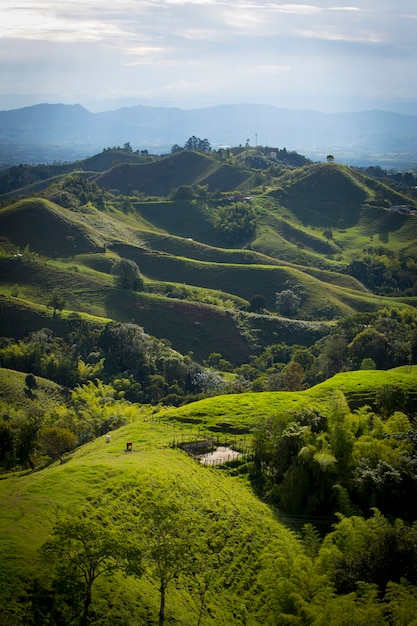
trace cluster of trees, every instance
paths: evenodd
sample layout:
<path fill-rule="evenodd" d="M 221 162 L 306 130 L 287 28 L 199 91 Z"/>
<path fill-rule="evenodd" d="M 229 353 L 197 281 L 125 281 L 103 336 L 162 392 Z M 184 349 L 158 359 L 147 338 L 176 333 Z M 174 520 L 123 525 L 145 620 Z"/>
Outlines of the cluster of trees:
<path fill-rule="evenodd" d="M 186 150 L 187 151 L 194 151 L 198 152 L 207 153 L 211 152 L 211 147 L 210 142 L 206 139 L 201 139 L 195 136 L 191 136 L 185 143 L 183 147 L 179 146 L 178 144 L 174 144 L 171 149 L 172 154 Z"/>
<path fill-rule="evenodd" d="M 412 310 L 384 309 L 376 313 L 358 313 L 338 321 L 330 333 L 310 346 L 298 344 L 289 345 L 283 342 L 269 345 L 255 356 L 250 362 L 235 367 L 224 359 L 221 354 L 215 355 L 218 369 L 226 371 L 233 371 L 237 377 L 235 381 L 229 385 L 228 390 L 235 392 L 244 391 L 253 391 L 300 390 L 316 384 L 340 372 L 362 369 L 389 369 L 398 366 L 417 363 L 417 316 Z M 261 309 L 264 303 L 262 296 L 253 296 L 252 307 Z M 287 295 L 285 290 L 276 294 L 281 306 Z M 290 293 L 292 303 L 298 292 Z M 205 362 L 212 363 L 213 359 L 211 354 Z"/>
<path fill-rule="evenodd" d="M 393 187 L 399 191 L 407 191 L 415 187 L 417 180 L 417 172 L 409 171 L 388 171 L 383 169 L 379 166 L 371 166 L 364 168 L 358 168 L 359 171 L 363 171 L 365 174 L 377 179 L 380 179 L 391 187 Z"/>
<path fill-rule="evenodd" d="M 302 167 L 311 161 L 294 151 L 289 151 L 285 148 L 279 149 L 266 146 L 259 146 L 255 148 L 246 149 L 237 159 L 242 165 L 253 169 L 261 170 L 265 170 L 275 166 L 277 164 L 294 167 Z"/>
<path fill-rule="evenodd" d="M 217 206 L 214 218 L 214 226 L 217 231 L 223 235 L 228 242 L 235 244 L 249 238 L 254 234 L 256 227 L 256 212 L 250 202 L 244 201 L 239 201 L 223 206 L 221 205 Z"/>
<path fill-rule="evenodd" d="M 39 195 L 45 197 L 54 202 L 66 208 L 77 208 L 91 202 L 96 208 L 104 209 L 105 205 L 106 193 L 99 187 L 95 181 L 91 181 L 77 174 L 71 174 L 62 181 L 51 185 L 45 190 L 39 193 Z"/>
<path fill-rule="evenodd" d="M 118 385 L 114 382 L 123 380 L 124 397 L 130 401 L 156 404 L 162 401 L 168 404 L 180 404 L 188 394 L 192 400 L 204 392 L 207 380 L 216 376 L 197 363 L 173 350 L 166 342 L 156 340 L 145 333 L 142 328 L 134 324 L 112 322 L 104 326 L 97 328 L 84 322 L 79 315 L 73 314 L 68 321 L 68 332 L 65 338 L 54 335 L 50 329 L 45 328 L 32 333 L 23 340 L 15 341 L 4 337 L 0 343 L 0 366 L 41 376 L 69 388 L 98 378 L 106 383 Z M 202 379 L 201 386 L 196 380 Z"/>
<path fill-rule="evenodd" d="M 412 415 L 406 413 L 407 398 L 402 389 L 393 385 L 386 385 L 377 392 L 374 410 L 369 406 L 363 406 L 352 412 L 341 392 L 335 393 L 329 410 L 324 414 L 309 410 L 305 410 L 288 415 L 273 418 L 259 425 L 255 437 L 255 454 L 256 470 L 254 477 L 261 489 L 263 495 L 285 512 L 296 516 L 303 515 L 329 520 L 338 511 L 350 516 L 354 513 L 369 516 L 371 508 L 376 507 L 389 517 L 401 517 L 411 523 L 417 518 L 417 476 L 416 472 L 417 434 Z"/>
<path fill-rule="evenodd" d="M 322 542 L 318 532 L 309 523 L 303 529 L 305 555 L 294 555 L 287 563 L 278 541 L 273 542 L 264 557 L 268 566 L 263 580 L 268 596 L 269 614 L 265 622 L 272 625 L 325 626 L 332 623 L 341 626 L 359 626 L 370 624 L 377 626 L 410 624 L 414 622 L 417 607 L 416 574 L 414 565 L 417 525 L 409 525 L 398 519 L 392 523 L 376 509 L 370 519 L 354 516 L 346 517 L 339 515 L 339 520 Z"/>
<path fill-rule="evenodd" d="M 67 169 L 66 166 L 49 165 L 43 164 L 41 165 L 25 165 L 13 166 L 4 170 L 0 174 L 0 195 L 13 191 L 20 188 L 28 186 L 35 182 L 45 180 Z"/>
<path fill-rule="evenodd" d="M 0 403 L 1 418 L 0 425 L 0 467 L 4 470 L 41 467 L 52 461 L 58 460 L 62 463 L 66 454 L 78 446 L 119 427 L 133 420 L 140 409 L 124 398 L 123 381 L 118 382 L 119 391 L 115 386 L 96 380 L 78 386 L 62 394 L 60 405 L 40 408 L 39 402 L 20 408 L 12 407 L 4 401 Z M 24 392 L 34 401 L 42 395 L 42 386 L 33 375 L 26 375 L 26 385 Z"/>
<path fill-rule="evenodd" d="M 221 377 L 171 349 L 167 342 L 152 339 L 138 325 L 113 322 L 98 328 L 88 325 L 77 313 L 70 316 L 65 338 L 56 336 L 48 329 L 42 329 L 17 342 L 6 338 L 0 341 L 0 366 L 10 368 L 44 377 L 70 388 L 97 378 L 111 385 L 116 380 L 124 379 L 124 397 L 130 401 L 155 404 L 160 402 L 177 405 L 196 399 L 206 393 L 294 389 L 301 389 L 318 383 L 339 372 L 360 369 L 387 369 L 401 365 L 417 363 L 417 316 L 410 310 L 386 309 L 375 313 L 359 313 L 338 321 L 331 333 L 309 347 L 302 345 L 272 344 L 257 354 L 249 363 L 238 365 L 230 363 L 219 353 L 207 356 L 206 365 L 211 368 L 235 373 L 235 377 L 226 385 Z M 260 296 L 252 305 L 261 307 L 263 302 Z M 51 305 L 59 308 L 63 304 L 54 300 Z M 134 270 L 131 279 L 138 279 Z M 123 273 L 118 280 L 126 280 Z"/>
<path fill-rule="evenodd" d="M 417 263 L 415 257 L 409 255 L 404 250 L 397 253 L 383 245 L 379 246 L 372 246 L 360 254 L 358 258 L 351 261 L 346 270 L 348 274 L 356 278 L 372 291 L 380 295 L 392 295 L 417 296 Z"/>

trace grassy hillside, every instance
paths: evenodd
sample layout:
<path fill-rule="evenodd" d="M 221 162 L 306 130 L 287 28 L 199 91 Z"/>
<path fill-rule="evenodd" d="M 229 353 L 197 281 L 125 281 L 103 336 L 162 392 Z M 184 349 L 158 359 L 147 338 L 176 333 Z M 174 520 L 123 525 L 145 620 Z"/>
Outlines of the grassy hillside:
<path fill-rule="evenodd" d="M 236 190 L 250 178 L 248 171 L 241 168 L 221 164 L 210 156 L 190 151 L 183 151 L 163 158 L 157 161 L 137 165 L 133 164 L 121 164 L 102 174 L 97 179 L 97 184 L 108 190 L 117 189 L 124 194 L 130 194 L 135 190 L 151 196 L 167 196 L 176 188 L 182 185 L 191 185 L 195 184 L 208 185 L 210 190 Z"/>
<path fill-rule="evenodd" d="M 85 252 L 92 251 L 100 247 L 100 239 L 94 229 L 88 225 L 84 224 L 75 216 L 68 211 L 44 199 L 37 199 L 33 200 L 23 200 L 0 210 L 0 225 L 2 241 L 12 241 L 14 245 L 22 247 L 29 245 L 32 249 L 49 256 L 60 255 L 66 256 L 74 253 L 74 251 Z"/>
<path fill-rule="evenodd" d="M 4 411 L 17 407 L 23 410 L 27 415 L 34 411 L 52 411 L 65 402 L 65 394 L 60 386 L 44 378 L 38 377 L 37 382 L 36 393 L 28 393 L 26 386 L 24 373 L 8 369 L 0 368 L 0 402 Z"/>
<path fill-rule="evenodd" d="M 86 517 L 92 505 L 99 514 L 103 529 L 121 519 L 125 525 L 133 522 L 150 491 L 160 493 L 178 507 L 185 519 L 191 511 L 200 536 L 224 537 L 213 554 L 207 553 L 203 562 L 195 561 L 197 572 L 181 574 L 169 587 L 166 606 L 167 623 L 188 624 L 196 622 L 203 607 L 204 624 L 274 624 L 278 616 L 297 615 L 299 610 L 289 602 L 293 588 L 307 610 L 328 611 L 329 597 L 316 595 L 328 582 L 323 570 L 313 585 L 313 575 L 318 576 L 299 539 L 279 522 L 280 515 L 258 500 L 245 479 L 227 472 L 203 466 L 180 449 L 171 447 L 171 443 L 210 433 L 218 434 L 227 441 L 245 446 L 256 423 L 278 417 L 282 431 L 295 412 L 307 408 L 328 414 L 333 392 L 342 388 L 353 407 L 360 396 L 361 403 L 372 403 L 376 390 L 386 384 L 399 386 L 410 394 L 412 411 L 416 407 L 417 367 L 381 372 L 358 372 L 341 374 L 308 391 L 298 392 L 231 395 L 208 399 L 174 410 L 156 412 L 138 405 L 133 422 L 112 432 L 110 443 L 103 436 L 77 449 L 62 464 L 54 463 L 40 471 L 9 474 L 0 481 L 1 600 L 3 622 L 15 626 L 25 623 L 37 592 L 48 596 L 52 571 L 40 558 L 39 548 L 50 537 L 55 521 L 80 512 Z M 111 580 L 106 575 L 99 578 L 93 590 L 93 608 L 106 624 L 122 618 L 125 625 L 156 623 L 159 597 L 157 578 L 147 563 L 140 579 L 118 575 Z M 23 374 L 0 369 L 0 400 L 25 404 Z M 31 402 L 48 402 L 50 411 L 59 396 L 58 388 L 39 378 L 39 388 Z M 131 537 L 142 535 L 137 523 L 131 527 Z M 206 581 L 204 603 L 201 594 L 200 580 Z M 132 452 L 126 452 L 127 441 L 133 443 Z M 310 572 L 309 586 L 305 580 L 306 571 Z"/>
<path fill-rule="evenodd" d="M 350 168 L 332 163 L 310 164 L 300 168 L 275 166 L 265 172 L 244 167 L 241 153 L 238 161 L 187 151 L 156 158 L 107 149 L 91 159 L 75 164 L 71 175 L 44 191 L 45 198 L 25 198 L 0 209 L 1 247 L 8 257 L 29 248 L 31 263 L 7 263 L 1 267 L 0 288 L 4 295 L 18 294 L 22 300 L 45 305 L 54 289 L 63 292 L 67 309 L 140 324 L 151 334 L 169 339 L 179 351 L 192 352 L 200 360 L 212 352 L 220 352 L 233 362 L 243 362 L 253 350 L 279 340 L 310 343 L 304 321 L 333 321 L 356 312 L 374 311 L 393 306 L 400 309 L 416 302 L 411 269 L 417 246 L 417 216 L 393 213 L 386 206 L 395 202 L 415 206 L 416 201 Z M 249 200 L 242 201 L 254 213 L 254 232 L 232 243 L 218 226 L 222 208 L 232 207 L 244 193 L 222 194 L 221 189 L 233 190 L 255 179 L 262 183 Z M 120 256 L 135 260 L 144 278 L 145 293 L 128 293 L 115 289 L 111 270 Z M 391 282 L 388 292 L 381 287 L 375 292 L 365 270 L 349 271 L 349 266 L 368 253 L 367 264 L 379 263 L 374 276 L 378 278 L 383 270 Z M 284 314 L 276 308 L 276 294 L 289 289 L 299 291 L 301 300 L 296 311 Z M 157 202 L 102 192 L 97 185 L 131 194 L 135 190 L 162 197 Z M 165 196 L 180 185 L 194 186 L 194 199 L 169 201 Z M 267 316 L 249 313 L 251 298 L 256 295 L 264 297 Z M 406 272 L 404 294 L 395 288 Z M 61 197 L 67 208 L 56 204 Z M 34 263 L 34 252 L 42 256 Z M 317 338 L 316 330 L 311 327 L 312 337 Z"/>
<path fill-rule="evenodd" d="M 275 392 L 251 393 L 209 398 L 175 409 L 169 409 L 166 414 L 167 419 L 198 425 L 214 431 L 249 434 L 256 424 L 269 418 L 278 417 L 291 421 L 292 417 L 291 412 L 309 408 L 320 412 L 325 411 L 335 390 L 339 390 L 343 392 L 352 409 L 365 404 L 374 405 L 376 392 L 384 385 L 393 385 L 402 388 L 409 396 L 409 410 L 414 411 L 417 406 L 417 366 L 396 368 L 388 371 L 360 371 L 341 373 L 305 391 L 291 392 Z"/>
<path fill-rule="evenodd" d="M 9 606 L 8 624 L 21 624 L 12 611 L 13 603 L 10 597 L 17 593 L 24 593 L 26 582 L 35 576 L 41 585 L 49 571 L 43 571 L 37 550 L 49 537 L 58 515 L 67 511 L 86 510 L 87 502 L 102 501 L 101 511 L 112 510 L 112 506 L 127 507 L 123 516 L 127 521 L 131 512 L 121 496 L 134 484 L 137 491 L 154 487 L 177 494 L 177 502 L 185 511 L 191 504 L 202 530 L 216 518 L 225 526 L 230 525 L 228 549 L 220 567 L 208 590 L 208 609 L 205 613 L 204 624 L 242 624 L 242 606 L 248 621 L 253 624 L 264 624 L 265 614 L 263 593 L 259 594 L 259 573 L 262 568 L 262 546 L 267 541 L 278 541 L 291 555 L 301 554 L 301 548 L 291 533 L 278 523 L 270 510 L 257 500 L 245 483 L 199 465 L 182 451 L 170 449 L 170 443 L 181 431 L 175 426 L 138 414 L 135 423 L 112 434 L 111 444 L 106 444 L 104 438 L 84 446 L 74 453 L 68 462 L 27 476 L 12 476 L 0 482 L 1 515 L 0 520 L 2 588 L 1 592 L 3 611 Z M 105 576 L 99 581 L 93 595 L 96 610 L 105 611 L 107 620 L 123 618 L 125 625 L 156 623 L 158 606 L 157 581 L 147 571 L 140 580 L 118 577 L 111 585 Z M 183 624 L 193 623 L 198 619 L 199 597 L 191 578 L 186 577 L 170 586 L 167 598 L 167 620 Z M 127 440 L 133 441 L 133 452 L 126 454 L 125 449 Z M 102 605 L 107 597 L 107 606 Z"/>

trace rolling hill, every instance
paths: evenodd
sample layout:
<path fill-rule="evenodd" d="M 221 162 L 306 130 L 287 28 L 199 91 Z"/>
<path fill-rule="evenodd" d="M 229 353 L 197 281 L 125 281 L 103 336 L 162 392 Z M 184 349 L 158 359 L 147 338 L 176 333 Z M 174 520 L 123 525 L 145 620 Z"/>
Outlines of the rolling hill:
<path fill-rule="evenodd" d="M 388 306 L 404 307 L 414 302 L 412 298 L 378 295 L 345 270 L 364 249 L 374 245 L 374 238 L 389 242 L 385 249 L 414 255 L 417 231 L 415 214 L 394 213 L 389 209 L 394 203 L 417 208 L 416 200 L 360 172 L 336 163 L 310 164 L 300 168 L 274 167 L 248 199 L 235 185 L 249 189 L 254 171 L 229 163 L 224 189 L 211 190 L 210 182 L 227 166 L 215 156 L 186 151 L 150 161 L 133 154 L 133 162 L 124 163 L 119 151 L 108 151 L 86 162 L 75 164 L 71 172 L 54 174 L 42 181 L 43 196 L 9 201 L 9 191 L 4 197 L 5 206 L 0 210 L 1 245 L 7 257 L 29 249 L 27 256 L 2 260 L 2 287 L 5 297 L 17 288 L 20 298 L 45 306 L 52 290 L 61 290 L 70 309 L 121 321 L 134 321 L 151 334 L 168 340 L 182 353 L 191 352 L 201 361 L 212 352 L 221 352 L 234 363 L 243 362 L 255 351 L 277 341 L 310 345 L 337 319 L 358 312 L 375 311 Z M 217 225 L 222 209 L 239 204 L 253 210 L 257 224 L 253 233 L 233 245 Z M 120 256 L 136 262 L 145 278 L 145 293 L 127 293 L 114 287 L 111 270 Z M 293 321 L 274 314 L 276 293 L 289 288 L 301 290 L 302 298 Z M 266 311 L 248 312 L 249 302 L 256 293 L 264 297 Z M 183 186 L 192 190 L 192 199 L 169 199 L 165 197 Z M 149 202 L 131 193 L 152 195 Z M 115 186 L 125 195 L 114 195 Z"/>

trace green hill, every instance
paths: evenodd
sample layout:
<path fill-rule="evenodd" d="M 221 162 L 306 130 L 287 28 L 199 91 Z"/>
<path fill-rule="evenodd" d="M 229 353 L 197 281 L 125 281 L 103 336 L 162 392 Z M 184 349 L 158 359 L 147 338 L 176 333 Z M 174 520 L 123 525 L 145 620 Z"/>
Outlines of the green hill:
<path fill-rule="evenodd" d="M 373 401 L 377 389 L 386 384 L 399 386 L 413 396 L 411 410 L 415 410 L 416 371 L 415 367 L 382 372 L 340 374 L 318 387 L 299 393 L 244 394 L 207 399 L 179 409 L 154 413 L 147 407 L 136 406 L 131 423 L 112 432 L 108 444 L 104 435 L 72 452 L 62 464 L 53 463 L 35 472 L 19 471 L 0 480 L 1 517 L 0 524 L 1 619 L 4 623 L 19 626 L 27 623 L 31 614 L 49 615 L 53 609 L 52 594 L 70 594 L 66 590 L 52 587 L 52 562 L 41 561 L 39 547 L 50 538 L 55 522 L 78 515 L 84 520 L 96 517 L 100 522 L 102 536 L 111 531 L 112 542 L 116 541 L 116 529 L 121 526 L 125 543 L 143 539 L 144 528 L 137 525 L 140 512 L 156 495 L 170 506 L 171 524 L 180 521 L 194 547 L 193 567 L 182 571 L 167 588 L 165 621 L 183 624 L 195 623 L 202 616 L 205 624 L 274 624 L 295 618 L 306 611 L 317 620 L 339 600 L 339 610 L 357 611 L 357 604 L 374 615 L 380 605 L 388 602 L 391 615 L 396 602 L 387 594 L 384 603 L 368 598 L 364 607 L 363 595 L 336 592 L 330 581 L 332 567 L 328 560 L 330 545 L 325 542 L 315 562 L 322 541 L 314 533 L 302 543 L 300 538 L 282 524 L 292 521 L 258 499 L 246 479 L 235 472 L 203 466 L 179 447 L 173 448 L 172 442 L 192 440 L 199 433 L 205 437 L 213 433 L 230 443 L 245 445 L 256 423 L 279 418 L 281 431 L 303 409 L 331 415 L 331 404 L 335 391 L 343 389 L 347 398 L 355 404 L 360 393 L 361 405 Z M 156 623 L 159 603 L 158 578 L 150 563 L 145 560 L 141 577 L 103 574 L 93 587 L 92 614 L 104 624 L 110 624 L 122 616 L 125 625 Z M 59 390 L 47 381 L 39 379 L 34 399 L 28 400 L 23 391 L 24 375 L 0 369 L 0 401 L 9 400 L 10 404 L 35 402 L 50 414 L 56 409 Z M 292 523 L 327 522 L 307 515 L 300 520 L 293 518 Z M 126 452 L 126 442 L 132 442 L 132 451 Z M 406 599 L 404 586 L 402 607 L 404 612 Z M 297 594 L 298 602 L 292 603 L 293 594 Z"/>
<path fill-rule="evenodd" d="M 417 240 L 416 215 L 393 213 L 384 205 L 395 202 L 414 206 L 416 201 L 350 168 L 332 163 L 307 165 L 300 168 L 272 168 L 268 174 L 233 164 L 210 155 L 187 151 L 156 158 L 109 149 L 91 159 L 75 164 L 79 171 L 56 181 L 44 191 L 45 198 L 26 198 L 0 208 L 1 247 L 10 257 L 29 249 L 31 262 L 5 264 L 1 280 L 4 295 L 18 292 L 23 300 L 46 304 L 53 290 L 63 291 L 68 309 L 123 321 L 135 321 L 153 335 L 170 340 L 175 348 L 203 360 L 212 352 L 221 352 L 234 363 L 245 361 L 250 354 L 272 342 L 313 343 L 318 336 L 311 326 L 311 341 L 307 340 L 305 321 L 333 321 L 356 312 L 371 312 L 394 306 L 400 309 L 414 303 L 412 266 Z M 113 287 L 112 269 L 120 256 L 135 260 L 145 280 L 145 294 L 125 293 Z M 240 205 L 252 210 L 254 226 L 252 233 L 232 242 L 220 226 L 222 211 Z M 193 186 L 194 199 L 146 201 L 104 192 L 97 185 L 130 193 L 134 190 L 162 196 L 181 185 Z M 276 309 L 276 293 L 290 289 L 301 293 L 297 311 L 283 313 Z M 238 193 L 210 192 L 210 188 L 232 190 L 256 176 L 264 182 L 250 198 Z M 251 298 L 259 294 L 264 298 L 266 315 L 254 315 L 249 311 Z M 227 183 L 205 187 L 209 178 L 224 177 Z M 405 281 L 403 291 L 398 292 L 400 280 Z M 138 182 L 149 188 L 131 187 Z M 34 253 L 42 256 L 33 264 Z M 362 265 L 352 265 L 364 256 Z"/>
<path fill-rule="evenodd" d="M 219 190 L 224 191 L 237 189 L 250 179 L 250 173 L 245 169 L 222 164 L 210 156 L 190 151 L 183 151 L 165 157 L 156 161 L 138 165 L 132 164 L 125 164 L 119 165 L 100 175 L 96 180 L 99 185 L 108 190 L 117 189 L 124 194 L 130 194 L 135 190 L 151 196 L 167 196 L 176 188 L 183 185 L 208 185 L 210 190 Z"/>
<path fill-rule="evenodd" d="M 36 576 L 39 587 L 46 583 L 37 551 L 49 537 L 59 512 L 81 509 L 86 511 L 86 502 L 104 498 L 111 515 L 111 504 L 125 508 L 124 521 L 130 519 L 129 504 L 120 497 L 133 483 L 139 491 L 153 486 L 174 493 L 178 490 L 177 501 L 185 513 L 191 505 L 202 529 L 215 518 L 228 529 L 230 539 L 219 570 L 207 590 L 208 611 L 204 623 L 217 624 L 241 624 L 243 605 L 246 618 L 254 624 L 265 624 L 265 594 L 258 595 L 262 557 L 261 548 L 266 542 L 276 541 L 290 553 L 301 555 L 301 548 L 290 532 L 278 523 L 267 507 L 259 502 L 244 483 L 200 466 L 183 452 L 171 449 L 168 444 L 178 432 L 176 428 L 138 417 L 135 424 L 114 433 L 110 444 L 106 445 L 103 439 L 87 445 L 74 454 L 69 462 L 29 476 L 13 477 L 0 482 L 2 513 L 0 518 L 2 589 L 2 619 L 9 619 L 9 624 L 20 624 L 13 598 L 16 593 L 25 593 L 26 583 Z M 150 572 L 139 580 L 119 576 L 110 584 L 105 577 L 98 581 L 94 596 L 94 607 L 100 613 L 105 610 L 106 624 L 122 615 L 125 624 L 157 623 L 158 587 Z M 199 595 L 191 577 L 185 577 L 182 584 L 173 584 L 168 592 L 166 609 L 168 621 L 174 619 L 180 623 L 193 623 L 199 616 Z M 133 453 L 125 454 L 126 440 L 134 441 Z"/>
<path fill-rule="evenodd" d="M 65 209 L 43 199 L 32 199 L 30 200 L 23 200 L 0 210 L 0 225 L 2 241 L 6 243 L 9 241 L 22 248 L 28 245 L 33 250 L 49 256 L 67 256 L 76 252 L 90 252 L 100 248 L 100 238 L 92 227 L 80 221 L 77 216 Z"/>

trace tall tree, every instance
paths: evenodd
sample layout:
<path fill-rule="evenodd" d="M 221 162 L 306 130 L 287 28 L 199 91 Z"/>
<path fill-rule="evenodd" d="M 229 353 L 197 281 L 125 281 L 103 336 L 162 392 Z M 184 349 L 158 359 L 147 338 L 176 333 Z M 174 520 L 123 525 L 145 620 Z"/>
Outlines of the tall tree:
<path fill-rule="evenodd" d="M 165 621 L 165 610 L 167 590 L 171 582 L 182 574 L 191 571 L 196 554 L 199 550 L 199 545 L 196 528 L 191 511 L 183 503 L 179 493 L 174 490 L 169 492 L 161 488 L 157 487 L 150 492 L 140 497 L 140 532 L 144 539 L 144 560 L 157 577 L 159 584 L 160 601 L 158 622 L 159 626 L 163 625 Z"/>

